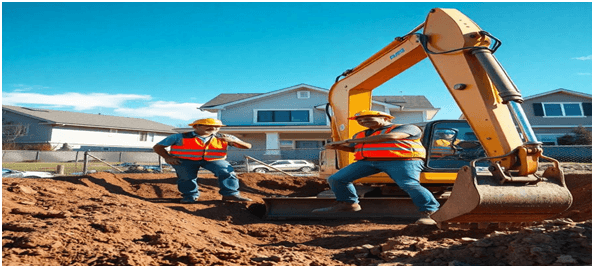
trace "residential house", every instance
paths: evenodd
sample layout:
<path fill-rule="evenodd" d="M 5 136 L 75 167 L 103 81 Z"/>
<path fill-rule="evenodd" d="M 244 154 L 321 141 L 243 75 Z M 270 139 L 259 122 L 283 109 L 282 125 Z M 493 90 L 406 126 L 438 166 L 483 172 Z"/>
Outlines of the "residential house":
<path fill-rule="evenodd" d="M 235 135 L 253 145 L 251 150 L 240 150 L 230 149 L 228 157 L 230 161 L 242 161 L 245 154 L 262 160 L 283 159 L 302 159 L 317 160 L 321 149 L 326 142 L 330 141 L 331 131 L 329 125 L 330 121 L 326 114 L 329 90 L 305 84 L 301 84 L 265 93 L 255 93 L 221 94 L 198 108 L 202 110 L 217 113 L 217 118 L 223 121 L 226 126 L 222 128 L 221 132 Z M 434 108 L 424 96 L 373 96 L 372 109 L 387 112 L 395 116 L 394 123 L 401 123 L 425 122 L 432 119 L 439 109 Z M 175 129 L 180 132 L 191 131 L 191 128 Z"/>
<path fill-rule="evenodd" d="M 538 140 L 547 145 L 557 145 L 557 138 L 571 133 L 576 127 L 581 126 L 592 132 L 592 95 L 560 88 L 558 89 L 531 96 L 525 97 L 522 106 L 527 117 Z"/>
<path fill-rule="evenodd" d="M 73 150 L 92 151 L 152 151 L 152 145 L 169 135 L 176 133 L 173 126 L 167 125 L 144 119 L 63 111 L 2 105 L 3 142 L 11 135 L 11 130 L 18 129 L 23 130 L 13 142 L 17 145 L 29 145 L 48 144 L 55 150 L 68 147 Z"/>

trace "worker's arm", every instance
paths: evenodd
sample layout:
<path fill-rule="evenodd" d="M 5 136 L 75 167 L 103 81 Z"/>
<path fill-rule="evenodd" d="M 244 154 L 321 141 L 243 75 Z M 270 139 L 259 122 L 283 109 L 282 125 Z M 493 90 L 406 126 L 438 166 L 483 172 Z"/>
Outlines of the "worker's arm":
<path fill-rule="evenodd" d="M 334 142 L 328 143 L 325 146 L 326 149 L 333 149 L 345 151 L 350 152 L 355 152 L 355 147 L 349 144 L 364 143 L 376 143 L 381 142 L 390 141 L 407 138 L 411 136 L 410 134 L 397 132 L 390 133 L 367 137 L 354 139 L 349 139 L 341 141 Z"/>
<path fill-rule="evenodd" d="M 249 149 L 253 146 L 251 144 L 241 140 L 238 138 L 232 135 L 226 134 L 219 134 L 220 136 L 219 138 L 226 141 L 231 145 L 238 148 L 243 149 Z"/>
<path fill-rule="evenodd" d="M 175 157 L 170 155 L 165 148 L 168 147 L 158 144 L 157 144 L 153 146 L 153 150 L 159 155 L 164 158 L 165 162 L 171 165 L 176 165 L 180 164 L 180 160 L 179 159 Z"/>
<path fill-rule="evenodd" d="M 354 147 L 349 145 L 349 143 L 345 143 L 344 141 L 339 141 L 337 142 L 333 142 L 327 143 L 324 147 L 327 149 L 332 149 L 350 152 L 354 152 L 355 150 L 355 148 Z"/>

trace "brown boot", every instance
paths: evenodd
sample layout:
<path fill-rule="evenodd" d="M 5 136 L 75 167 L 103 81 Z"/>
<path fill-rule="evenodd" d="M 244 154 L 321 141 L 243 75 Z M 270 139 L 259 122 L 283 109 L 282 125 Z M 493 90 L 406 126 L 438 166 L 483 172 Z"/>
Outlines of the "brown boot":
<path fill-rule="evenodd" d="M 223 196 L 222 199 L 225 202 L 230 201 L 247 202 L 251 202 L 252 200 L 246 197 L 244 197 L 240 195 L 232 195 L 230 196 Z"/>
<path fill-rule="evenodd" d="M 430 216 L 434 213 L 436 213 L 433 211 L 424 211 L 426 212 L 421 212 L 422 216 L 415 222 L 415 224 L 424 225 L 435 225 L 437 224 L 435 220 L 433 220 Z"/>
<path fill-rule="evenodd" d="M 311 213 L 322 214 L 332 213 L 339 212 L 356 212 L 361 210 L 361 206 L 357 203 L 337 202 L 332 206 L 318 209 L 314 209 Z"/>

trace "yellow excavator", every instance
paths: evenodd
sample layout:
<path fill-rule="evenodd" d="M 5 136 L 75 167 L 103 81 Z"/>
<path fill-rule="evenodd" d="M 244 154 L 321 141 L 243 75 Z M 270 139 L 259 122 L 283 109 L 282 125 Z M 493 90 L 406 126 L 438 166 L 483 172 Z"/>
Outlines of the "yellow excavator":
<path fill-rule="evenodd" d="M 463 113 L 466 120 L 445 120 L 419 124 L 423 131 L 423 143 L 427 150 L 427 157 L 420 179 L 421 183 L 433 193 L 442 205 L 431 217 L 442 227 L 454 224 L 478 224 L 481 229 L 492 223 L 507 224 L 538 221 L 555 216 L 569 208 L 573 198 L 566 186 L 558 161 L 543 155 L 542 143 L 538 142 L 520 104 L 523 102 L 522 96 L 493 54 L 502 43 L 458 10 L 436 8 L 431 10 L 425 21 L 405 35 L 398 38 L 356 67 L 341 74 L 330 89 L 327 113 L 331 121 L 332 141 L 349 139 L 364 128 L 348 118 L 362 110 L 372 110 L 372 90 L 428 57 L 450 93 Z M 362 210 L 358 212 L 338 212 L 334 214 L 312 214 L 311 210 L 329 205 L 335 200 L 330 190 L 313 197 L 270 197 L 264 199 L 267 211 L 265 217 L 269 219 L 316 218 L 416 218 L 420 215 L 410 199 L 384 172 L 354 181 Z M 326 178 L 354 161 L 353 153 L 328 149 L 321 152 L 320 177 Z M 552 162 L 552 166 L 540 173 L 538 167 L 541 160 Z M 438 144 L 437 140 L 445 138 L 450 141 Z"/>

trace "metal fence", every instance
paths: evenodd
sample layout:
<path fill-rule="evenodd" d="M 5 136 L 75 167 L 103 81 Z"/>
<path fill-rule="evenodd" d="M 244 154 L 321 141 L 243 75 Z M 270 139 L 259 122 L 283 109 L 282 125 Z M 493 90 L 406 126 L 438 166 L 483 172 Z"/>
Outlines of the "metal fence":
<path fill-rule="evenodd" d="M 281 149 L 277 151 L 265 150 L 242 150 L 235 148 L 228 150 L 228 161 L 235 165 L 245 162 L 245 156 L 247 155 L 260 160 L 274 160 L 278 159 L 301 160 L 309 160 L 319 165 L 319 153 L 321 149 Z M 84 157 L 84 151 L 40 151 L 18 150 L 2 150 L 2 159 L 3 163 L 8 162 L 82 162 Z M 554 146 L 543 146 L 544 151 L 543 154 L 556 159 L 561 162 L 592 163 L 592 145 Z M 153 152 L 133 152 L 129 151 L 113 152 L 91 151 L 92 155 L 106 162 L 113 163 L 135 163 L 152 164 L 156 165 L 163 162 L 157 154 Z"/>
<path fill-rule="evenodd" d="M 548 145 L 543 147 L 543 155 L 553 158 L 561 162 L 589 163 L 592 163 L 592 145 L 576 145 L 566 146 Z"/>

